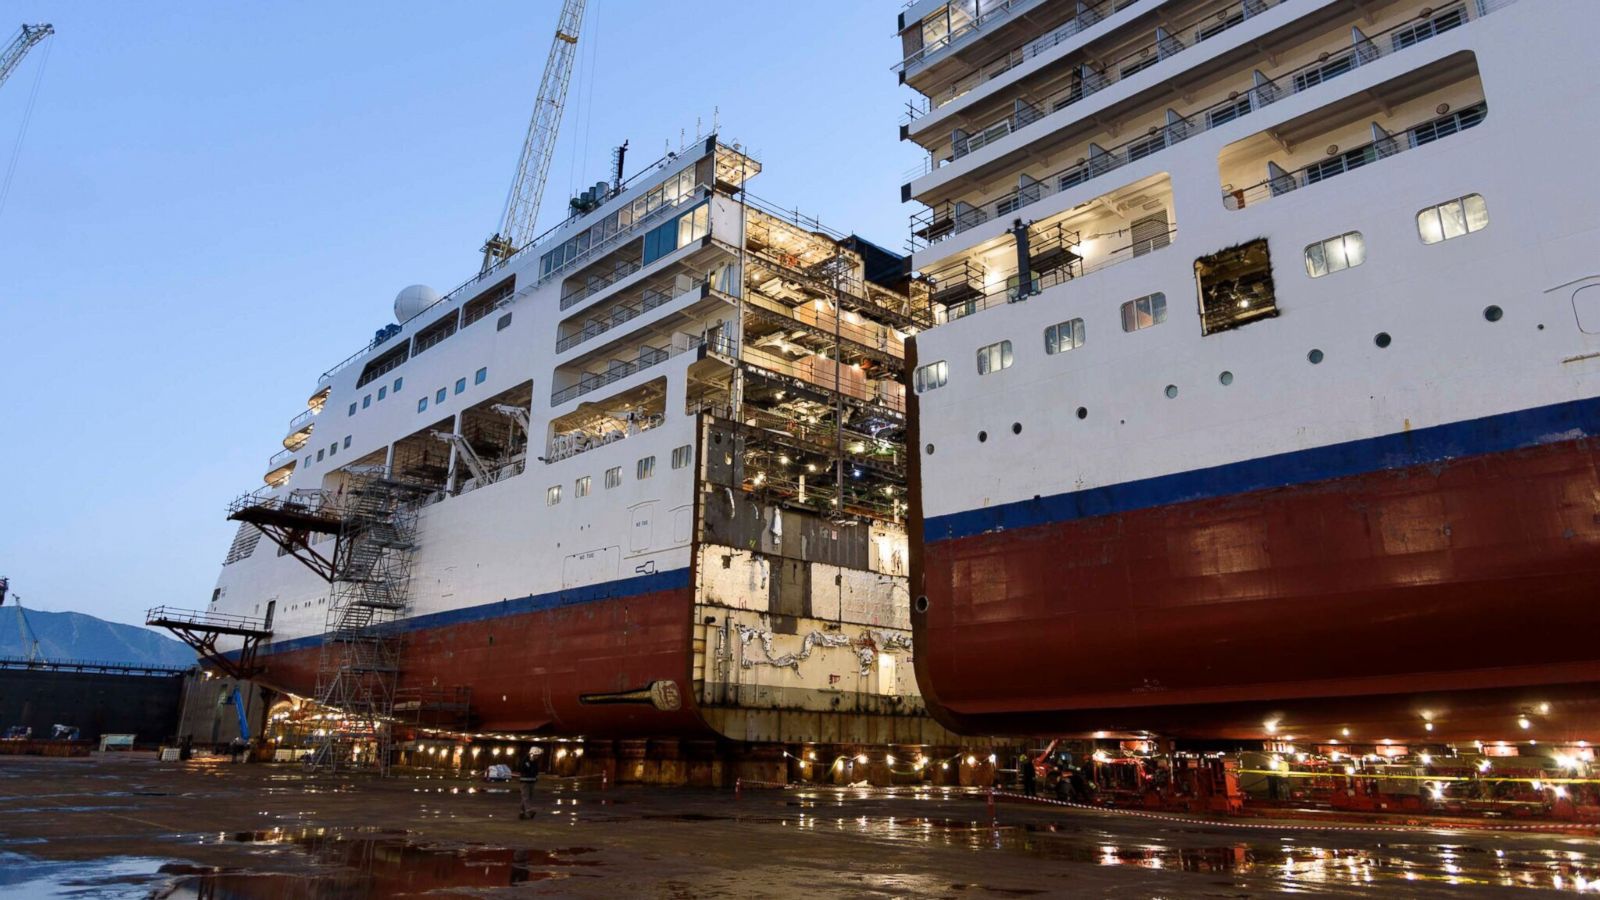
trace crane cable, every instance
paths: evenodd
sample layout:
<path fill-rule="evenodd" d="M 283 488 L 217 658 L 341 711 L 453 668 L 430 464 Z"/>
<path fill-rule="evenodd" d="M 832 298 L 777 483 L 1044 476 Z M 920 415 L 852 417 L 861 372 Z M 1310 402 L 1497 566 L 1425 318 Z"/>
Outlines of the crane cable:
<path fill-rule="evenodd" d="M 0 215 L 3 215 L 6 202 L 31 118 L 42 80 L 54 42 L 46 42 L 23 115 L 18 135 L 3 180 L 0 184 Z"/>

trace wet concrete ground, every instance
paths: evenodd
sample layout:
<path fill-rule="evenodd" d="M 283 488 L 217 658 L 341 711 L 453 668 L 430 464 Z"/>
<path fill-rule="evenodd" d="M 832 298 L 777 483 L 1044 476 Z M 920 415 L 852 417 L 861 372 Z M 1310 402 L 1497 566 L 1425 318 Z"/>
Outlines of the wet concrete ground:
<path fill-rule="evenodd" d="M 746 790 L 737 802 L 730 791 L 624 787 L 603 791 L 542 784 L 538 818 L 519 822 L 515 792 L 505 786 L 450 779 L 398 777 L 383 781 L 306 776 L 288 767 L 218 763 L 160 764 L 146 758 L 115 756 L 86 760 L 0 757 L 0 897 L 371 898 L 399 896 L 760 897 L 1258 897 L 1284 892 L 1325 896 L 1476 897 L 1600 891 L 1600 842 L 1586 836 L 1464 832 L 1352 833 L 1312 827 L 1259 832 L 1046 807 L 1002 804 L 992 828 L 982 799 L 949 792 Z"/>

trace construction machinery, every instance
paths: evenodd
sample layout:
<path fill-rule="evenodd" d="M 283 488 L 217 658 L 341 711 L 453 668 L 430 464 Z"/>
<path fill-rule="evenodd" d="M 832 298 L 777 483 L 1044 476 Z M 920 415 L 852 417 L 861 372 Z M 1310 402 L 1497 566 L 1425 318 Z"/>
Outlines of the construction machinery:
<path fill-rule="evenodd" d="M 31 664 L 38 661 L 41 656 L 37 636 L 29 624 L 22 604 L 20 595 L 10 594 L 10 598 L 16 610 L 20 642 L 27 662 Z M 0 577 L 0 606 L 4 605 L 8 596 L 9 586 L 8 578 Z"/>
<path fill-rule="evenodd" d="M 0 84 L 2 86 L 30 49 L 54 32 L 53 25 L 42 23 L 35 25 L 22 24 L 20 32 L 0 54 Z"/>
<path fill-rule="evenodd" d="M 532 239 L 574 64 L 586 0 L 565 0 L 542 78 L 532 118 L 506 202 L 500 228 L 483 246 L 483 271 L 508 258 Z"/>

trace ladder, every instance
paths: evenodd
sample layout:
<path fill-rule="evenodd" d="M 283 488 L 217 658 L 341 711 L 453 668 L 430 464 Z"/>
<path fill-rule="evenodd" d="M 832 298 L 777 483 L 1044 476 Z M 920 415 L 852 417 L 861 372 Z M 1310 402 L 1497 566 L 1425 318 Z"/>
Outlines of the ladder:
<path fill-rule="evenodd" d="M 316 701 L 327 712 L 315 735 L 315 747 L 307 766 L 331 771 L 364 769 L 386 775 L 391 757 L 394 704 L 404 640 L 402 622 L 409 610 L 409 587 L 419 500 L 430 490 L 425 486 L 395 479 L 382 467 L 352 472 L 339 501 L 340 529 L 319 663 Z"/>

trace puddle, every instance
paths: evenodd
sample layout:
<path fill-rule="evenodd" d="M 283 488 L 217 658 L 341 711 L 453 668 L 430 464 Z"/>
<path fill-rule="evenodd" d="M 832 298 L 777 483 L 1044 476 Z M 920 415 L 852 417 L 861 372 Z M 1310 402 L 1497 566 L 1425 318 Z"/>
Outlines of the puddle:
<path fill-rule="evenodd" d="M 478 845 L 461 846 L 412 842 L 401 832 L 390 831 L 357 835 L 319 831 L 275 831 L 233 833 L 227 841 L 272 845 L 297 852 L 298 859 L 280 858 L 275 862 L 312 865 L 309 872 L 210 871 L 183 873 L 169 869 L 177 878 L 162 898 L 240 898 L 268 900 L 307 897 L 378 898 L 446 889 L 488 888 L 567 878 L 599 876 L 591 870 L 605 864 L 586 857 L 599 851 L 595 847 L 577 846 L 545 850 Z"/>
<path fill-rule="evenodd" d="M 111 900 L 148 897 L 166 880 L 161 870 L 171 861 L 157 858 L 137 857 L 112 857 L 86 861 L 47 861 L 19 854 L 0 851 L 0 896 L 22 900 L 51 900 L 55 898 L 107 898 Z"/>

